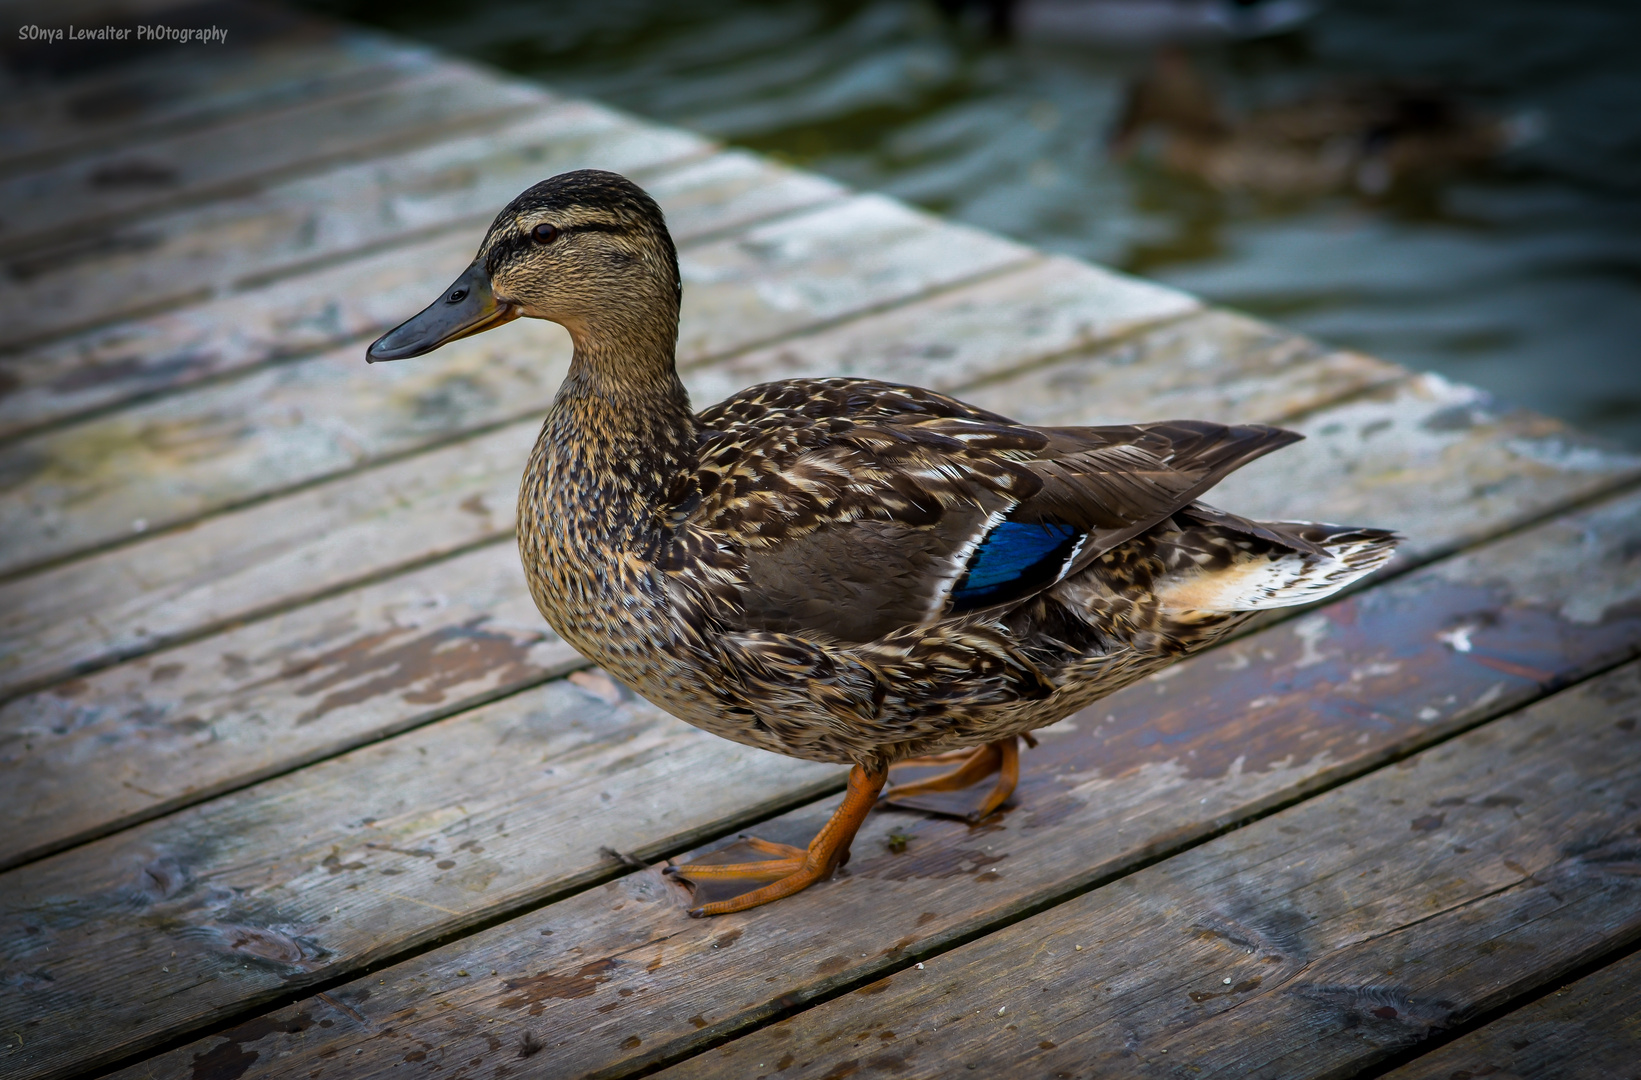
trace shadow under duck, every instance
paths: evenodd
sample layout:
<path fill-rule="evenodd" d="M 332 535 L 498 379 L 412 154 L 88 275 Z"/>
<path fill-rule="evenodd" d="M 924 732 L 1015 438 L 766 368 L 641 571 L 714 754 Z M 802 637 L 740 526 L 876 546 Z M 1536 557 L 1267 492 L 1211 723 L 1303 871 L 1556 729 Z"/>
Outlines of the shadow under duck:
<path fill-rule="evenodd" d="M 1260 610 L 1320 600 L 1387 561 L 1396 538 L 1385 530 L 1242 519 L 1196 501 L 1230 471 L 1301 436 L 1273 427 L 1178 420 L 1125 426 L 1034 428 L 925 389 L 859 378 L 793 379 L 755 386 L 696 414 L 674 367 L 681 286 L 675 250 L 659 207 L 637 185 L 614 173 L 587 170 L 555 176 L 522 193 L 497 216 L 472 264 L 441 299 L 370 346 L 369 361 L 406 359 L 521 316 L 555 320 L 572 334 L 574 357 L 530 458 L 519 495 L 518 540 L 530 591 L 554 631 L 632 690 L 693 725 L 744 744 L 800 758 L 853 765 L 844 802 L 806 849 L 746 838 L 747 862 L 701 859 L 675 870 L 696 889 L 766 885 L 692 909 L 695 916 L 734 912 L 791 894 L 833 873 L 895 764 L 954 764 L 944 775 L 892 788 L 890 801 L 963 788 L 999 776 L 975 814 L 986 817 L 1010 796 L 1018 776 L 1017 740 L 1218 639 Z"/>

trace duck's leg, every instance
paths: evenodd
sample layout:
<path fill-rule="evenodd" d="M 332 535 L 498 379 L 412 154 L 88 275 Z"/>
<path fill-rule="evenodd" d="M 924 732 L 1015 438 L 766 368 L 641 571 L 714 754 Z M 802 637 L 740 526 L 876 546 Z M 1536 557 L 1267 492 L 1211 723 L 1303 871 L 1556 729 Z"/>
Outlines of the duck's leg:
<path fill-rule="evenodd" d="M 895 786 L 884 797 L 885 801 L 898 804 L 921 795 L 961 790 L 977 783 L 994 773 L 999 775 L 992 789 L 976 808 L 965 815 L 974 821 L 982 820 L 998 809 L 1012 795 L 1019 779 L 1019 758 L 1017 737 L 1010 736 L 971 750 L 911 759 L 898 763 L 896 767 L 924 767 L 961 760 L 963 764 L 947 772 L 925 779 Z"/>
<path fill-rule="evenodd" d="M 886 782 L 886 770 L 869 771 L 858 764 L 850 772 L 845 799 L 805 849 L 745 837 L 741 842 L 754 850 L 776 856 L 769 860 L 746 863 L 711 864 L 696 862 L 680 867 L 669 866 L 664 873 L 688 879 L 739 880 L 771 880 L 769 884 L 731 899 L 704 904 L 689 911 L 694 918 L 741 911 L 792 895 L 830 876 L 834 869 L 848 860 L 850 844 Z"/>

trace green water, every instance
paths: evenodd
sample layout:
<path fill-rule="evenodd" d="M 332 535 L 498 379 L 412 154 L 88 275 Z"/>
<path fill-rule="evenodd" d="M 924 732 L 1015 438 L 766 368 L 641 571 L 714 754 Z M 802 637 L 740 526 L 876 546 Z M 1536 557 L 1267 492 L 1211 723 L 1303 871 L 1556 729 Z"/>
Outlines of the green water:
<path fill-rule="evenodd" d="M 312 1 L 313 5 L 653 117 L 686 126 L 1024 241 L 1148 276 L 1337 343 L 1482 386 L 1501 396 L 1641 448 L 1641 62 L 1641 4 L 1473 0 L 1461 3 L 1339 2 L 1280 38 L 1192 48 L 1197 62 L 1236 106 L 1288 100 L 1343 77 L 1413 79 L 1453 86 L 1473 107 L 1540 121 L 1543 135 L 1484 167 L 1397 188 L 1381 199 L 1344 195 L 1298 200 L 1221 193 L 1143 158 L 1114 162 L 1104 144 L 1127 81 L 1149 63 L 1149 52 L 999 40 L 975 22 L 952 21 L 926 0 L 823 3 L 818 0 L 599 0 L 595 3 Z"/>

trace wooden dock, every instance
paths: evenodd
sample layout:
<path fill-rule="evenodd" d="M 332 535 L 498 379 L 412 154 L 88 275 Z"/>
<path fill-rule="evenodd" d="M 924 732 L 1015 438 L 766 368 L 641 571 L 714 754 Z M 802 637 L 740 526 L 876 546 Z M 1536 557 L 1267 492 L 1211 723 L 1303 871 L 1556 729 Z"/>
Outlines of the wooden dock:
<path fill-rule="evenodd" d="M 1030 249 L 736 150 L 385 38 L 228 0 L 188 4 L 62 0 L 49 21 L 228 27 L 228 44 L 146 48 L 14 41 L 26 7 L 8 3 L 0 146 L 0 799 L 0 1075 L 50 1077 L 805 1077 L 1617 1077 L 1641 1058 L 1641 459 L 1466 387 L 1324 346 L 1167 289 Z M 495 210 L 534 180 L 578 166 L 619 169 L 657 195 L 676 234 L 686 284 L 679 360 L 697 403 L 773 377 L 857 372 L 935 387 L 1027 421 L 1064 423 L 1180 417 L 1285 423 L 1310 437 L 1226 482 L 1213 500 L 1242 513 L 1388 525 L 1409 538 L 1389 571 L 1355 594 L 1262 626 L 1044 731 L 1012 807 L 979 826 L 901 810 L 873 814 L 838 878 L 771 907 L 695 921 L 654 866 L 741 832 L 803 843 L 842 790 L 842 770 L 750 751 L 687 727 L 620 688 L 547 631 L 527 596 L 510 531 L 523 460 L 570 356 L 562 329 L 526 320 L 412 363 L 365 367 L 364 343 L 426 303 L 464 267 Z"/>

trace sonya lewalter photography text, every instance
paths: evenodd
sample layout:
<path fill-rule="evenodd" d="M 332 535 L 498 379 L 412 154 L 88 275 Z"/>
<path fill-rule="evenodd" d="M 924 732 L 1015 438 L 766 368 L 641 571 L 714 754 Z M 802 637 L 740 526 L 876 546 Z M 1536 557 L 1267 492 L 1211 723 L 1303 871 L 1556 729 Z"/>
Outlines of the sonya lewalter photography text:
<path fill-rule="evenodd" d="M 170 41 L 184 43 L 225 44 L 228 30 L 218 27 L 174 27 L 166 25 L 138 25 L 134 27 L 78 27 L 71 24 L 66 27 L 47 28 L 32 24 L 18 28 L 18 40 L 52 42 L 65 41 Z"/>

